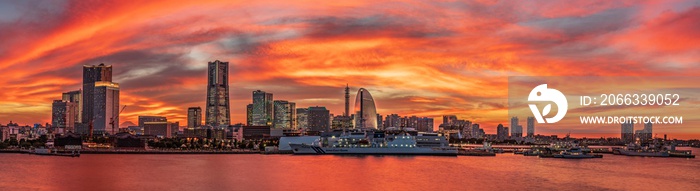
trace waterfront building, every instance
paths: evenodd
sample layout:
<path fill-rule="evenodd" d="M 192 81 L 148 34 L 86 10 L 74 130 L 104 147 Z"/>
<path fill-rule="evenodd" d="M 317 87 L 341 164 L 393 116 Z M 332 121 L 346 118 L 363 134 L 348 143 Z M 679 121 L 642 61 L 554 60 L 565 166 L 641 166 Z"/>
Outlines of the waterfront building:
<path fill-rule="evenodd" d="M 188 110 L 188 116 L 187 114 L 188 123 L 187 128 L 196 128 L 202 126 L 202 111 L 201 107 L 189 107 Z"/>
<path fill-rule="evenodd" d="M 507 139 L 508 136 L 507 127 L 505 127 L 501 124 L 498 124 L 497 129 L 497 139 L 501 141 Z"/>
<path fill-rule="evenodd" d="M 622 141 L 627 143 L 632 142 L 634 142 L 634 123 L 631 121 L 626 121 L 626 122 L 621 124 L 621 139 Z"/>
<path fill-rule="evenodd" d="M 75 132 L 75 123 L 78 117 L 78 110 L 77 103 L 69 102 L 61 100 L 55 100 L 52 104 L 52 126 L 57 128 L 61 128 L 69 132 Z"/>
<path fill-rule="evenodd" d="M 80 116 L 81 116 L 83 124 L 89 124 L 95 120 L 94 114 L 96 113 L 95 108 L 103 109 L 95 106 L 95 97 L 94 99 L 95 90 L 97 87 L 96 82 L 108 83 L 112 81 L 112 67 L 102 63 L 96 66 L 95 65 L 89 66 L 83 66 L 83 80 L 82 99 L 79 100 L 83 102 Z M 118 104 L 118 98 L 117 101 Z"/>
<path fill-rule="evenodd" d="M 314 107 L 310 107 L 308 108 L 307 119 L 308 127 L 310 131 L 326 131 L 326 132 L 330 131 L 330 112 L 325 107 L 321 107 L 318 106 Z"/>
<path fill-rule="evenodd" d="M 144 135 L 150 135 L 160 137 L 165 137 L 169 138 L 172 137 L 172 132 L 171 125 L 170 125 L 166 122 L 144 122 L 143 125 L 144 131 Z"/>
<path fill-rule="evenodd" d="M 252 99 L 253 99 L 251 115 L 252 114 L 251 120 L 252 120 L 251 125 L 256 126 L 272 126 L 273 124 L 273 94 L 264 92 L 265 91 L 257 90 L 252 92 Z"/>
<path fill-rule="evenodd" d="M 389 114 L 391 115 L 387 115 L 386 117 L 384 126 L 387 128 L 392 127 L 398 128 L 401 127 L 401 117 L 397 114 Z"/>
<path fill-rule="evenodd" d="M 308 128 L 308 108 L 297 108 L 296 111 L 296 115 L 297 128 L 299 129 Z"/>
<path fill-rule="evenodd" d="M 456 115 L 443 115 L 443 122 L 442 124 L 446 126 L 454 125 L 457 120 L 458 120 Z"/>
<path fill-rule="evenodd" d="M 274 100 L 274 120 L 273 127 L 279 129 L 296 129 L 296 110 L 294 102 L 289 102 L 285 100 Z"/>
<path fill-rule="evenodd" d="M 205 112 L 206 117 L 205 124 L 216 127 L 221 126 L 226 126 L 230 125 L 230 113 L 229 90 L 229 82 L 228 78 L 229 68 L 229 63 L 217 60 L 213 62 L 208 62 L 208 79 L 207 88 L 206 113 Z"/>
<path fill-rule="evenodd" d="M 332 116 L 332 120 L 331 127 L 333 129 L 341 129 L 345 130 L 353 128 L 352 127 L 352 118 L 349 116 L 343 116 L 337 115 L 339 116 Z"/>
<path fill-rule="evenodd" d="M 167 118 L 163 116 L 138 116 L 138 124 L 139 126 L 144 127 L 145 123 L 150 122 L 167 122 Z"/>
<path fill-rule="evenodd" d="M 422 132 L 426 132 L 430 133 L 433 132 L 434 121 L 433 118 L 425 117 L 421 117 L 417 118 L 417 125 L 415 128 L 417 131 Z"/>
<path fill-rule="evenodd" d="M 528 117 L 527 120 L 527 137 L 534 137 L 535 127 L 535 118 L 533 117 Z"/>
<path fill-rule="evenodd" d="M 511 136 L 515 138 L 523 137 L 522 136 L 522 126 L 519 125 L 519 120 L 517 116 L 511 118 L 511 125 L 510 123 L 511 129 Z"/>
<path fill-rule="evenodd" d="M 111 82 L 99 81 L 94 83 L 95 87 L 93 89 L 92 96 L 93 102 L 92 107 L 93 115 L 93 134 L 108 134 L 112 135 L 118 132 L 119 118 L 118 113 L 120 112 L 119 101 L 119 84 Z"/>
<path fill-rule="evenodd" d="M 644 123 L 644 133 L 641 137 L 641 140 L 651 140 L 653 138 L 652 123 L 650 122 L 646 122 L 648 123 Z"/>
<path fill-rule="evenodd" d="M 75 90 L 77 91 L 72 91 L 63 93 L 62 96 L 62 100 L 66 102 L 76 103 L 75 104 L 76 110 L 77 112 L 75 116 L 74 123 L 82 123 L 82 115 L 83 103 L 81 100 L 82 95 L 82 91 L 80 90 Z"/>
<path fill-rule="evenodd" d="M 377 129 L 377 117 L 376 106 L 374 100 L 369 92 L 365 88 L 360 88 L 357 94 L 355 104 L 355 112 L 356 112 L 355 116 L 354 125 L 356 129 Z"/>
<path fill-rule="evenodd" d="M 248 104 L 246 107 L 246 125 L 251 125 L 253 122 L 253 104 Z"/>
<path fill-rule="evenodd" d="M 345 108 L 344 113 L 343 115 L 347 117 L 351 116 L 350 115 L 349 110 L 349 102 L 350 96 L 349 91 L 350 93 L 350 89 L 348 85 L 349 84 L 346 84 L 345 93 Z"/>

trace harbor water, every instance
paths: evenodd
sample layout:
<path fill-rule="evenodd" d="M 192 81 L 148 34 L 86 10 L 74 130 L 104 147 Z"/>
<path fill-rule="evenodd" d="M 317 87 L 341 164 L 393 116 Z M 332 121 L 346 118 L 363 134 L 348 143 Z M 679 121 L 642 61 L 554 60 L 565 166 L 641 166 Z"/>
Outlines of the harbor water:
<path fill-rule="evenodd" d="M 491 157 L 386 156 L 276 155 L 241 154 L 220 155 L 118 154 L 85 154 L 77 158 L 5 153 L 0 155 L 0 190 L 698 190 L 700 186 L 700 159 L 632 157 L 607 154 L 601 159 L 564 159 L 529 157 L 507 153 Z M 693 153 L 698 154 L 700 149 L 693 148 Z"/>

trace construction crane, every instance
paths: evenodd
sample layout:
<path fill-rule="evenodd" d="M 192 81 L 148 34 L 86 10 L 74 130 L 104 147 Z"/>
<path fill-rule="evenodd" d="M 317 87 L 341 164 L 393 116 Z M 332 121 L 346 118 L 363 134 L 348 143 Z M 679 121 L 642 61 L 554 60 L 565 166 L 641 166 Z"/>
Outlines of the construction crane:
<path fill-rule="evenodd" d="M 120 111 L 113 116 L 111 117 L 109 125 L 110 124 L 112 127 L 112 133 L 115 134 L 116 134 L 115 127 L 115 118 L 117 118 L 118 120 L 119 115 L 124 111 L 127 105 L 124 105 Z"/>

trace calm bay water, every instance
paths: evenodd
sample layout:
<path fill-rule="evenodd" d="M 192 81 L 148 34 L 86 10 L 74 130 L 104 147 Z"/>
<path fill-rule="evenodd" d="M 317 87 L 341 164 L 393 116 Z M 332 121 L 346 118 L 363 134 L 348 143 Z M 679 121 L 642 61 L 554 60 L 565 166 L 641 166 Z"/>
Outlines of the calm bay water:
<path fill-rule="evenodd" d="M 252 155 L 109 155 L 85 154 L 78 158 L 16 154 L 0 154 L 0 190 L 6 190 L 447 190 L 615 190 L 700 190 L 700 159 L 631 157 L 612 155 L 606 155 L 601 159 L 574 160 L 528 157 L 506 153 L 490 157 L 373 156 L 330 156 Z M 696 155 L 700 149 L 692 149 Z"/>

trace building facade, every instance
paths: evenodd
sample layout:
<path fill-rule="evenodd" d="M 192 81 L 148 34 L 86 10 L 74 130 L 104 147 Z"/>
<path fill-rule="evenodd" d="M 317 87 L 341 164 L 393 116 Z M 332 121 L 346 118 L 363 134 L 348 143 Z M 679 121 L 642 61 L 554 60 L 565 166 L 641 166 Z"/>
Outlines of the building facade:
<path fill-rule="evenodd" d="M 511 120 L 511 136 L 514 137 L 522 137 L 523 130 L 522 132 L 522 126 L 519 125 L 519 121 L 518 117 L 512 117 Z"/>
<path fill-rule="evenodd" d="M 206 113 L 206 124 L 214 127 L 230 125 L 230 113 L 229 90 L 229 81 L 228 77 L 229 69 L 229 63 L 216 60 L 216 61 L 208 63 L 208 77 L 207 90 Z"/>
<path fill-rule="evenodd" d="M 527 120 L 527 137 L 534 137 L 535 133 L 535 118 L 533 117 L 528 117 Z"/>
<path fill-rule="evenodd" d="M 300 129 L 304 128 L 308 128 L 308 108 L 297 108 L 296 111 L 296 115 L 297 128 Z"/>
<path fill-rule="evenodd" d="M 188 121 L 187 120 L 188 125 L 186 126 L 189 128 L 194 128 L 202 126 L 202 111 L 201 107 L 189 107 L 188 109 L 188 113 L 187 117 Z"/>
<path fill-rule="evenodd" d="M 308 129 L 312 131 L 323 131 L 327 132 L 330 131 L 330 112 L 325 107 L 321 107 L 315 106 L 317 107 L 309 107 L 308 110 L 308 117 L 307 121 L 308 125 Z"/>
<path fill-rule="evenodd" d="M 55 127 L 62 128 L 66 131 L 75 132 L 75 123 L 78 117 L 78 110 L 77 103 L 69 102 L 61 100 L 55 100 L 52 104 L 52 126 Z"/>
<path fill-rule="evenodd" d="M 96 105 L 95 107 L 94 93 L 96 86 L 95 82 L 112 82 L 112 66 L 110 65 L 98 64 L 100 65 L 83 66 L 83 82 L 82 97 L 81 101 L 83 102 L 82 107 L 82 112 L 81 116 L 83 124 L 88 124 L 92 122 L 96 119 L 94 116 Z"/>
<path fill-rule="evenodd" d="M 295 106 L 296 106 L 294 102 L 289 102 L 285 100 L 274 100 L 274 118 L 273 127 L 279 129 L 296 129 L 296 110 Z"/>
<path fill-rule="evenodd" d="M 265 91 L 257 90 L 252 92 L 253 103 L 252 104 L 252 118 L 251 116 L 252 123 L 249 125 L 256 126 L 273 126 L 273 94 L 264 92 Z"/>
<path fill-rule="evenodd" d="M 357 129 L 377 129 L 377 115 L 376 106 L 374 100 L 369 92 L 365 88 L 360 88 L 357 94 L 355 104 L 355 114 L 354 127 Z"/>
<path fill-rule="evenodd" d="M 111 82 L 101 81 L 93 83 L 95 84 L 92 95 L 93 97 L 93 114 L 92 118 L 94 118 L 93 127 L 93 134 L 100 134 L 104 133 L 113 135 L 118 132 L 119 120 L 118 114 L 120 109 L 119 104 L 119 96 L 120 92 L 119 88 L 119 84 Z"/>

